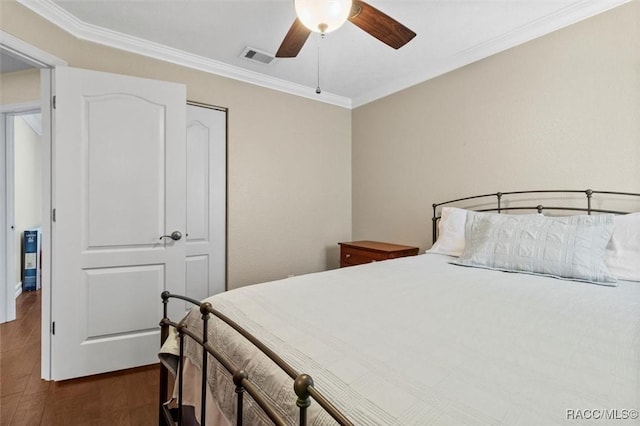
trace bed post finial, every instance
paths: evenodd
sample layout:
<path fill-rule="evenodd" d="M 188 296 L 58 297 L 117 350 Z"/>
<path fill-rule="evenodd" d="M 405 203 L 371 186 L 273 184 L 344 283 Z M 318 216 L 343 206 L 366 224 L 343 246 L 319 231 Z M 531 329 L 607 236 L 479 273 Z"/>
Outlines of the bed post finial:
<path fill-rule="evenodd" d="M 170 292 L 165 290 L 161 294 L 162 301 L 163 307 L 163 320 L 167 320 L 168 316 L 168 300 L 171 295 L 171 293 Z M 163 337 L 162 343 L 164 341 L 168 335 L 167 331 L 167 335 Z"/>
<path fill-rule="evenodd" d="M 236 403 L 237 407 L 237 412 L 236 416 L 238 425 L 243 425 L 243 402 L 244 388 L 242 384 L 244 380 L 248 379 L 248 373 L 242 369 L 238 369 L 233 375 L 233 382 L 236 386 L 235 391 L 237 395 L 237 399 Z"/>
<path fill-rule="evenodd" d="M 588 188 L 585 192 L 587 197 L 587 214 L 590 215 L 591 215 L 591 199 L 593 194 L 593 190 L 589 189 Z"/>
<path fill-rule="evenodd" d="M 233 375 L 233 381 L 236 386 L 236 387 L 241 389 L 243 388 L 242 381 L 246 379 L 248 379 L 248 375 L 246 371 L 242 369 L 238 369 Z M 235 391 L 238 392 L 238 390 Z"/>
<path fill-rule="evenodd" d="M 294 390 L 298 398 L 296 404 L 300 409 L 300 425 L 302 426 L 306 425 L 306 410 L 311 404 L 309 391 L 309 387 L 313 386 L 313 379 L 308 375 L 303 373 L 297 376 L 294 382 Z"/>
<path fill-rule="evenodd" d="M 208 316 L 212 308 L 212 307 L 211 303 L 207 302 L 205 302 L 200 305 L 200 311 L 203 316 Z"/>
<path fill-rule="evenodd" d="M 537 205 L 536 207 L 538 214 L 542 214 L 542 210 L 545 208 L 541 205 Z"/>
<path fill-rule="evenodd" d="M 501 213 L 501 199 L 503 194 L 501 192 L 497 192 L 496 194 L 497 200 L 497 209 L 498 213 Z"/>

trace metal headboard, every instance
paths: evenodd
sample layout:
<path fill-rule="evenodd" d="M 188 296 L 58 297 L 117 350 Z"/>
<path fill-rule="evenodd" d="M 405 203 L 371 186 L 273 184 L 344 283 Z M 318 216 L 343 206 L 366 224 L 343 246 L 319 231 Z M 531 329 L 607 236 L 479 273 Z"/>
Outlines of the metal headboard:
<path fill-rule="evenodd" d="M 629 197 L 637 197 L 640 202 L 640 193 L 635 193 L 611 191 L 600 191 L 588 189 L 586 190 L 534 190 L 520 191 L 500 192 L 466 197 L 433 204 L 433 216 L 432 221 L 433 243 L 435 243 L 437 238 L 437 222 L 441 217 L 438 213 L 438 208 L 445 205 L 472 200 L 479 200 L 487 198 L 496 198 L 496 206 L 487 208 L 473 209 L 474 211 L 503 213 L 509 211 L 525 210 L 536 211 L 541 214 L 544 210 L 569 211 L 586 212 L 586 214 L 599 213 L 626 214 L 631 212 L 625 211 L 602 209 L 597 209 L 592 207 L 592 199 L 595 194 Z M 551 194 L 549 193 L 566 194 L 586 194 L 586 207 L 565 206 L 559 205 L 547 206 L 540 204 L 533 206 L 520 206 L 506 207 L 502 205 L 503 197 L 512 195 L 533 194 Z"/>

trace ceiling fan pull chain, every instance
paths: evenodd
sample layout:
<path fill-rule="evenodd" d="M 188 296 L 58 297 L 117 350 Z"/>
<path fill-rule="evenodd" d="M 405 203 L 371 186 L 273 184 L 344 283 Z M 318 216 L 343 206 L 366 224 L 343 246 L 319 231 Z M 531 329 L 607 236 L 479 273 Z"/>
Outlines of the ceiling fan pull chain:
<path fill-rule="evenodd" d="M 324 33 L 319 33 L 317 41 L 317 83 L 316 94 L 321 94 L 320 81 L 320 43 L 321 39 L 323 39 L 325 35 Z"/>

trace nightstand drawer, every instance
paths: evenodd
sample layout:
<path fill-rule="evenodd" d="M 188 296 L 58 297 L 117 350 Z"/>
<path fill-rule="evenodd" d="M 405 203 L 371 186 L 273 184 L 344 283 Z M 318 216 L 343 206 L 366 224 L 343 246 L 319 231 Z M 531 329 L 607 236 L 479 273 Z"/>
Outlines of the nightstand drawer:
<path fill-rule="evenodd" d="M 350 247 L 342 247 L 341 252 L 341 258 L 340 260 L 341 264 L 351 265 L 355 265 L 373 262 L 374 261 L 384 260 L 388 258 L 385 253 L 380 253 L 363 250 L 358 249 Z"/>
<path fill-rule="evenodd" d="M 401 257 L 410 256 L 418 254 L 419 248 L 415 247 L 372 241 L 356 241 L 352 242 L 347 242 L 339 243 L 340 247 L 340 267 L 351 266 Z"/>

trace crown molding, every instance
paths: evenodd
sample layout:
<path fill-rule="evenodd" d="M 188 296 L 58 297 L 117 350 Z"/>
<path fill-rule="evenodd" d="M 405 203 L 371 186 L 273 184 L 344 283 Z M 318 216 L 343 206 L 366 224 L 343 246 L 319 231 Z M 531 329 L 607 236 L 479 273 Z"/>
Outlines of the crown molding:
<path fill-rule="evenodd" d="M 594 16 L 629 2 L 633 0 L 582 0 L 566 7 L 495 37 L 481 42 L 457 53 L 435 64 L 429 72 L 411 75 L 406 78 L 378 88 L 363 96 L 352 99 L 352 108 L 356 108 L 447 73 L 456 69 L 519 45 Z"/>
<path fill-rule="evenodd" d="M 45 68 L 59 66 L 65 66 L 68 64 L 59 58 L 33 46 L 30 44 L 0 29 L 0 50 L 4 50 L 10 52 L 17 57 L 36 68 Z"/>
<path fill-rule="evenodd" d="M 16 0 L 21 4 L 70 34 L 79 39 L 92 42 L 182 66 L 217 75 L 278 91 L 350 109 L 352 99 L 323 91 L 320 95 L 315 93 L 315 88 L 308 87 L 233 66 L 214 60 L 132 36 L 93 25 L 80 20 L 50 0 Z"/>
<path fill-rule="evenodd" d="M 362 96 L 351 99 L 347 97 L 325 92 L 316 95 L 314 88 L 301 85 L 247 70 L 177 49 L 92 25 L 80 20 L 50 0 L 16 0 L 21 4 L 77 38 L 145 56 L 255 85 L 349 109 L 361 106 L 490 56 L 627 3 L 633 0 L 581 0 L 555 12 L 495 37 L 481 42 L 440 61 L 429 71 L 414 74 L 380 87 Z"/>

